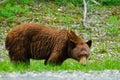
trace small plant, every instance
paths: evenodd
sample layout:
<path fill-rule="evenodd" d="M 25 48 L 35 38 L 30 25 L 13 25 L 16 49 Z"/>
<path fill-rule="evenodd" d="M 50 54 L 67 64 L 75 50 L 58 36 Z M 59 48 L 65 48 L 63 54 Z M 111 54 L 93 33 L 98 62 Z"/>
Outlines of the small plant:
<path fill-rule="evenodd" d="M 104 27 L 107 31 L 107 34 L 110 35 L 115 35 L 116 36 L 120 34 L 120 30 L 119 29 L 115 27 L 106 26 Z"/>
<path fill-rule="evenodd" d="M 110 16 L 106 21 L 110 23 L 111 24 L 115 25 L 119 25 L 120 24 L 117 16 Z"/>
<path fill-rule="evenodd" d="M 70 23 L 71 21 L 71 17 L 67 16 L 61 20 L 66 23 Z"/>

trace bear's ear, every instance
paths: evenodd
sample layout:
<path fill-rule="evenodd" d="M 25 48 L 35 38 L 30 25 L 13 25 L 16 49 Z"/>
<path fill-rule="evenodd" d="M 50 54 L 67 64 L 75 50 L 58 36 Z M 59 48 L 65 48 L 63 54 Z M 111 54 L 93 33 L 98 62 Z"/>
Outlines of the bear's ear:
<path fill-rule="evenodd" d="M 90 40 L 86 42 L 89 47 L 91 47 L 92 43 L 92 40 Z"/>

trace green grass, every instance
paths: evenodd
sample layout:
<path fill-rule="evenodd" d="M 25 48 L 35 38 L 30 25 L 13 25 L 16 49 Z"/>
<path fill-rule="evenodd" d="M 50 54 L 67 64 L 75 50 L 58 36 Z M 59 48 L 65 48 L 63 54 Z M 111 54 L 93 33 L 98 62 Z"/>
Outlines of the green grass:
<path fill-rule="evenodd" d="M 107 30 L 107 34 L 110 35 L 119 35 L 120 34 L 120 30 L 119 29 L 115 27 L 106 26 L 104 28 Z"/>
<path fill-rule="evenodd" d="M 119 20 L 117 16 L 109 16 L 109 17 L 106 21 L 114 25 L 120 25 Z"/>
<path fill-rule="evenodd" d="M 23 1 L 25 0 L 18 1 L 14 0 L 10 1 L 12 0 L 5 0 L 5 2 L 0 4 L 1 5 L 0 8 L 0 13 L 1 17 L 0 15 L 0 21 L 6 20 L 6 19 L 10 21 L 14 21 L 14 17 L 17 15 L 19 15 L 29 11 L 28 6 L 24 4 L 28 4 L 31 0 L 30 1 L 28 0 Z M 22 4 L 22 5 L 21 6 L 21 4 Z"/>
<path fill-rule="evenodd" d="M 8 18 L 9 20 L 13 20 L 15 15 L 23 13 L 29 10 L 26 8 L 23 9 L 20 5 L 16 5 L 12 6 L 11 4 L 8 4 L 3 7 L 5 8 L 0 8 L 0 12 L 1 16 L 0 18 L 2 19 L 2 17 Z"/>
<path fill-rule="evenodd" d="M 108 70 L 116 69 L 120 70 L 120 64 L 117 63 L 120 63 L 120 60 L 114 60 L 110 59 L 102 61 L 96 61 L 90 62 L 88 61 L 87 65 L 83 66 L 85 65 L 82 65 L 76 61 L 72 60 L 73 59 L 69 59 L 65 61 L 62 65 L 58 66 L 47 65 L 45 66 L 43 61 L 41 61 L 31 60 L 31 64 L 28 66 L 26 66 L 23 64 L 16 65 L 8 61 L 6 61 L 0 62 L 0 71 L 5 71 L 9 72 L 18 71 L 22 72 L 29 71 L 39 71 L 37 72 L 44 71 L 52 71 L 67 70 L 80 70 L 84 71 L 95 70 L 103 70 L 110 69 Z"/>

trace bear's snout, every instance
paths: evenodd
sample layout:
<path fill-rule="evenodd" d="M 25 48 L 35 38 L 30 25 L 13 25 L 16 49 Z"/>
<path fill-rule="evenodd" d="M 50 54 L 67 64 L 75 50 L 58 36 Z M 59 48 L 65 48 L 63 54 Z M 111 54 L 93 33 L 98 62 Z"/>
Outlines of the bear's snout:
<path fill-rule="evenodd" d="M 87 58 L 86 56 L 82 56 L 80 59 L 80 63 L 84 65 L 86 64 Z"/>

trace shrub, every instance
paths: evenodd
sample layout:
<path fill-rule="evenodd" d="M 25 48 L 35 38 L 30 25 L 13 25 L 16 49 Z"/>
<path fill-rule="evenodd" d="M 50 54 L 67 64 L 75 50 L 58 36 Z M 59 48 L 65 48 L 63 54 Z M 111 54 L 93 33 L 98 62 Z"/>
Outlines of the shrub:
<path fill-rule="evenodd" d="M 27 12 L 29 10 L 28 7 L 27 8 L 24 4 L 23 6 L 19 4 L 23 4 L 21 3 L 26 4 L 30 3 L 29 2 L 29 0 L 22 0 L 18 1 L 18 0 L 17 1 L 13 0 L 6 0 L 5 2 L 1 3 L 0 12 L 0 16 L 1 14 L 0 18 L 1 20 L 5 18 L 6 20 L 6 18 L 10 20 L 11 20 L 15 19 L 13 18 L 16 14 L 19 15 L 19 14 Z M 31 1 L 32 0 L 30 0 L 30 1 Z M 24 7 L 24 8 L 23 9 L 23 7 Z"/>
<path fill-rule="evenodd" d="M 120 0 L 99 0 L 99 2 L 103 5 L 116 5 L 120 4 Z"/>

